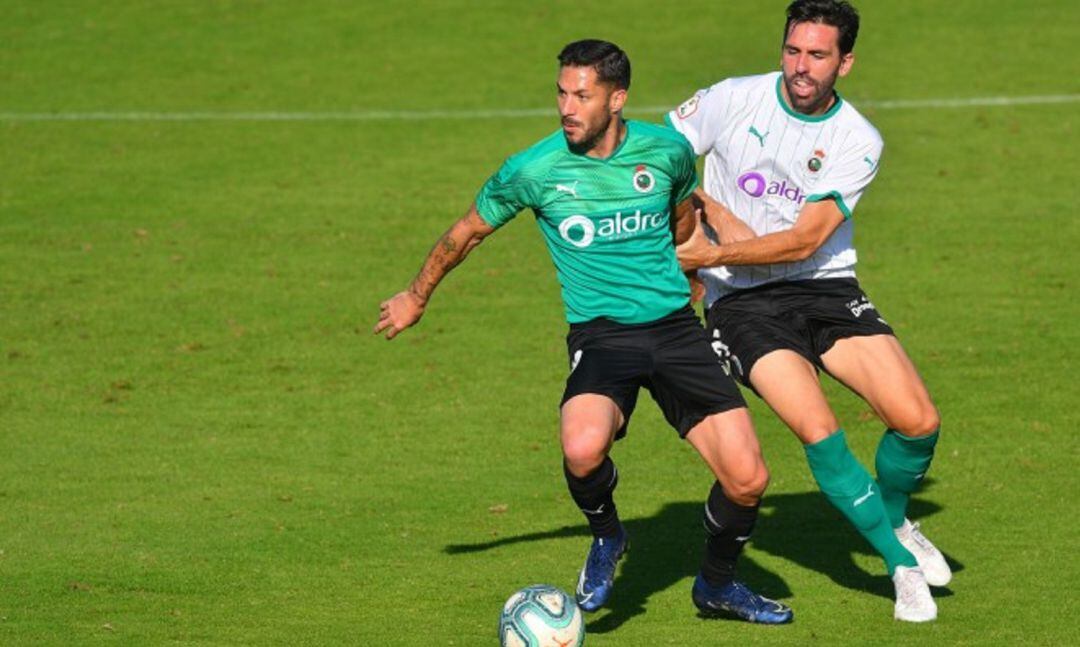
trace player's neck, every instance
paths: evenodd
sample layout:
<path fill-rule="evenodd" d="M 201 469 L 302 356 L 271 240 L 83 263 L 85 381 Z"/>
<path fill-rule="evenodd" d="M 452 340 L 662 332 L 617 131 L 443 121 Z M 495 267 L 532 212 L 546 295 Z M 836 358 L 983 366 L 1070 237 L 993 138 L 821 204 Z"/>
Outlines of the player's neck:
<path fill-rule="evenodd" d="M 612 120 L 610 125 L 588 150 L 583 153 L 587 156 L 598 159 L 605 159 L 611 157 L 626 137 L 627 130 L 627 126 L 620 113 L 616 118 Z"/>

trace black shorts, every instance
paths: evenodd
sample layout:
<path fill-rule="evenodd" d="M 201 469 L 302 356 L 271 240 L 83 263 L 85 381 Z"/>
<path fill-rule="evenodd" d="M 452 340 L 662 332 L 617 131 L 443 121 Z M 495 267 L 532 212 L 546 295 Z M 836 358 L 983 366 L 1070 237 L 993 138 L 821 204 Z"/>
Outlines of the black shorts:
<path fill-rule="evenodd" d="M 603 318 L 571 326 L 567 339 L 571 368 L 562 400 L 562 404 L 574 396 L 589 393 L 605 395 L 615 402 L 624 416 L 625 423 L 615 438 L 624 436 L 637 399 L 639 387 L 645 387 L 660 407 L 666 419 L 682 437 L 707 416 L 747 405 L 736 384 L 726 373 L 718 355 L 711 346 L 700 321 L 689 305 L 663 318 L 646 324 L 620 324 Z"/>
<path fill-rule="evenodd" d="M 821 358 L 838 340 L 851 337 L 887 334 L 893 336 L 893 331 L 863 292 L 855 278 L 837 278 L 779 282 L 739 291 L 715 301 L 707 312 L 707 321 L 717 352 L 726 355 L 731 373 L 748 386 L 750 372 L 755 362 L 772 351 L 786 349 L 796 352 L 820 369 L 824 369 Z"/>

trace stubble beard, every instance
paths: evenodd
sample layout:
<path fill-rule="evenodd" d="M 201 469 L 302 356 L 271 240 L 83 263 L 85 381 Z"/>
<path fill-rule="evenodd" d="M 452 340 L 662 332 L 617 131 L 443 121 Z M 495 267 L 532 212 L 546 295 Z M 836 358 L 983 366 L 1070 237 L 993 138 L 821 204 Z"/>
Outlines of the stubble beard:
<path fill-rule="evenodd" d="M 815 89 L 814 94 L 808 99 L 802 100 L 797 97 L 794 82 L 800 75 L 784 76 L 783 79 L 787 92 L 788 97 L 794 110 L 802 114 L 813 114 L 828 105 L 833 96 L 835 83 L 838 76 L 838 70 L 832 73 L 830 77 L 822 81 L 818 81 L 806 74 L 801 77 L 811 83 Z"/>
<path fill-rule="evenodd" d="M 574 142 L 564 133 L 568 146 L 572 151 L 578 154 L 585 154 L 592 150 L 603 136 L 610 126 L 612 119 L 612 115 L 608 114 L 606 119 L 595 128 L 584 130 L 580 141 Z"/>

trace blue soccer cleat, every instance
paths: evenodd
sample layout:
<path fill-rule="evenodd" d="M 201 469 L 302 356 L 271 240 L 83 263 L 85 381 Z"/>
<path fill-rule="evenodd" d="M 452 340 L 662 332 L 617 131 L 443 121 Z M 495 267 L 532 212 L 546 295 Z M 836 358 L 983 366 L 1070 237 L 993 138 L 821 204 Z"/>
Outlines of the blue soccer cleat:
<path fill-rule="evenodd" d="M 581 570 L 575 596 L 577 602 L 581 609 L 587 612 L 596 611 L 605 604 L 612 591 L 616 565 L 618 561 L 628 548 L 628 539 L 624 528 L 620 525 L 617 533 L 614 537 L 594 538 L 585 564 Z"/>
<path fill-rule="evenodd" d="M 787 605 L 759 595 L 750 590 L 745 584 L 733 581 L 718 587 L 713 587 L 699 574 L 694 583 L 692 590 L 693 602 L 705 616 L 726 617 L 735 616 L 749 622 L 767 624 L 783 624 L 793 621 L 793 612 Z"/>

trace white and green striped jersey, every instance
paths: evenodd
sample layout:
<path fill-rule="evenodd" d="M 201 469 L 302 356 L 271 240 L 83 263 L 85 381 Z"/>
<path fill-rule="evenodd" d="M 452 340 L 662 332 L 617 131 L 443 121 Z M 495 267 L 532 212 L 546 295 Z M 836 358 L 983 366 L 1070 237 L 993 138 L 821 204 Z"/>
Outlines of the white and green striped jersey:
<path fill-rule="evenodd" d="M 667 115 L 666 121 L 688 139 L 697 155 L 705 155 L 704 186 L 707 193 L 733 211 L 759 235 L 791 229 L 805 203 L 832 198 L 845 216 L 845 221 L 811 257 L 803 261 L 750 266 L 724 266 L 698 271 L 707 288 L 707 304 L 729 293 L 775 281 L 854 276 L 857 258 L 853 243 L 852 211 L 876 174 L 883 146 L 879 132 L 840 95 L 827 113 L 812 117 L 793 111 L 781 97 L 781 72 L 768 74 L 728 79 L 698 93 Z"/>
<path fill-rule="evenodd" d="M 625 138 L 608 159 L 598 159 L 570 151 L 561 130 L 508 159 L 484 185 L 475 200 L 478 213 L 490 226 L 500 227 L 525 208 L 532 208 L 555 266 L 569 323 L 578 323 L 602 317 L 625 324 L 651 323 L 689 304 L 689 285 L 675 257 L 670 221 L 673 206 L 688 198 L 697 185 L 694 154 L 683 137 L 668 127 L 628 120 Z"/>

